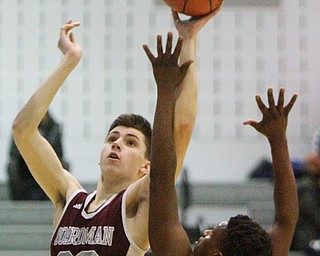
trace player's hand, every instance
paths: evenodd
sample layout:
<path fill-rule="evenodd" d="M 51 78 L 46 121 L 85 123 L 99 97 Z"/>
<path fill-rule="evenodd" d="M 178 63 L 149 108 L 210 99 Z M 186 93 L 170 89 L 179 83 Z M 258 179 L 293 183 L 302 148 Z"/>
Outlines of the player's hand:
<path fill-rule="evenodd" d="M 179 33 L 179 35 L 181 35 L 186 39 L 196 37 L 199 31 L 219 12 L 222 6 L 224 1 L 222 1 L 222 3 L 214 10 L 208 14 L 207 15 L 197 16 L 193 16 L 191 17 L 187 20 L 181 20 L 178 13 L 172 10 L 172 15 L 174 23 L 175 26 Z"/>
<path fill-rule="evenodd" d="M 167 41 L 165 50 L 163 50 L 161 34 L 157 36 L 157 50 L 158 56 L 156 57 L 153 55 L 147 45 L 142 45 L 152 65 L 153 69 L 154 76 L 158 87 L 158 92 L 164 91 L 168 92 L 169 91 L 173 92 L 179 86 L 186 75 L 187 71 L 189 67 L 193 62 L 192 60 L 188 60 L 179 67 L 178 61 L 180 54 L 183 42 L 183 38 L 179 37 L 178 41 L 174 50 L 172 54 L 172 46 L 173 36 L 171 32 L 169 32 L 167 37 Z"/>
<path fill-rule="evenodd" d="M 73 32 L 69 32 L 74 28 L 80 26 L 80 22 L 73 22 L 72 20 L 68 20 L 60 29 L 60 37 L 58 43 L 58 47 L 65 56 L 67 55 L 75 58 L 78 60 L 80 60 L 82 56 L 82 49 L 80 45 L 78 43 L 75 37 Z"/>
<path fill-rule="evenodd" d="M 261 121 L 259 122 L 251 119 L 244 122 L 244 125 L 250 125 L 254 128 L 259 132 L 264 135 L 269 139 L 279 139 L 284 137 L 286 133 L 287 122 L 288 120 L 288 115 L 294 104 L 298 96 L 297 94 L 294 94 L 288 104 L 284 107 L 284 95 L 285 89 L 283 88 L 280 89 L 278 101 L 277 106 L 275 103 L 272 88 L 268 88 L 268 99 L 269 107 L 266 106 L 262 101 L 260 96 L 256 96 L 256 101 L 261 112 L 263 116 Z"/>

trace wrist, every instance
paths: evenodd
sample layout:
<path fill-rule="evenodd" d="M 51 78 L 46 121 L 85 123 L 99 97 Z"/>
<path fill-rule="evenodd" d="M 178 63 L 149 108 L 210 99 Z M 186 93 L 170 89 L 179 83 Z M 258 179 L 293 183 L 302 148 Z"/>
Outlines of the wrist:
<path fill-rule="evenodd" d="M 76 54 L 69 53 L 65 54 L 61 62 L 65 65 L 73 69 L 74 68 L 75 68 L 81 59 L 81 55 L 77 54 Z"/>
<path fill-rule="evenodd" d="M 174 99 L 175 95 L 175 90 L 169 89 L 165 90 L 167 89 L 158 89 L 157 93 L 159 97 L 161 97 L 167 99 Z"/>
<path fill-rule="evenodd" d="M 287 144 L 287 139 L 285 135 L 281 135 L 283 136 L 277 136 L 269 138 L 268 136 L 268 140 L 271 145 L 280 144 L 278 145 L 283 145 L 284 143 Z"/>
<path fill-rule="evenodd" d="M 186 41 L 196 43 L 197 39 L 197 34 L 199 33 L 195 33 L 194 30 L 187 28 L 185 29 L 179 30 L 178 33 L 179 31 L 179 36 L 182 36 L 185 42 Z"/>
<path fill-rule="evenodd" d="M 180 62 L 182 63 L 188 60 L 193 60 L 195 63 L 196 57 L 196 46 L 197 48 L 196 40 L 184 40 L 180 56 Z"/>

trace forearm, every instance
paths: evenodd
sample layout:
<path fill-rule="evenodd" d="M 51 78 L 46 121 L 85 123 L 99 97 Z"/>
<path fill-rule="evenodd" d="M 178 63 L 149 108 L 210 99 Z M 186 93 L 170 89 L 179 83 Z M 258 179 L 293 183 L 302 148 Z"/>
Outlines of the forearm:
<path fill-rule="evenodd" d="M 174 143 L 173 131 L 174 101 L 173 94 L 171 98 L 159 96 L 157 102 L 154 120 L 152 140 L 151 145 L 151 169 L 150 176 L 151 180 L 159 184 L 163 185 L 163 179 L 169 181 L 170 179 L 174 180 L 174 174 L 176 163 L 176 157 Z"/>
<path fill-rule="evenodd" d="M 32 130 L 36 130 L 46 112 L 47 112 L 50 105 L 54 97 L 68 76 L 76 66 L 79 61 L 78 57 L 72 56 L 64 56 L 60 63 L 50 76 L 44 81 L 36 91 L 18 114 L 15 119 L 13 128 L 14 134 L 18 134 L 27 133 Z"/>
<path fill-rule="evenodd" d="M 184 39 L 182 50 L 180 56 L 180 63 L 183 63 L 189 60 L 193 60 L 193 64 L 191 64 L 185 77 L 180 86 L 181 93 L 176 103 L 175 111 L 177 115 L 175 120 L 177 124 L 190 124 L 190 122 L 194 125 L 197 113 L 198 101 L 198 84 L 196 64 L 196 41 L 195 37 L 190 39 Z"/>
<path fill-rule="evenodd" d="M 158 94 L 158 98 L 156 108 L 154 120 L 151 147 L 151 159 L 150 180 L 149 203 L 149 241 L 154 255 L 173 255 L 172 251 L 176 252 L 176 247 L 171 243 L 166 243 L 169 241 L 177 240 L 177 233 L 181 237 L 180 233 L 182 228 L 176 230 L 176 226 L 179 226 L 178 203 L 174 181 L 176 166 L 176 159 L 173 133 L 174 95 L 169 98 Z M 166 222 L 166 226 L 170 226 L 170 231 L 162 224 Z"/>
<path fill-rule="evenodd" d="M 198 83 L 197 76 L 195 58 L 196 60 L 196 38 L 184 38 L 184 42 L 180 56 L 180 63 L 184 63 L 186 61 L 191 60 L 195 61 L 190 66 L 186 75 L 180 86 L 181 93 L 176 103 L 175 108 L 174 126 L 175 128 L 174 135 L 176 144 L 175 144 L 177 156 L 177 176 L 181 170 L 186 152 L 189 144 L 196 119 L 198 107 Z"/>
<path fill-rule="evenodd" d="M 298 218 L 298 201 L 296 184 L 294 175 L 289 154 L 286 136 L 279 139 L 269 140 L 272 155 L 274 174 L 274 192 L 275 214 L 275 223 L 278 225 L 284 225 L 290 228 L 293 233 L 294 228 Z"/>

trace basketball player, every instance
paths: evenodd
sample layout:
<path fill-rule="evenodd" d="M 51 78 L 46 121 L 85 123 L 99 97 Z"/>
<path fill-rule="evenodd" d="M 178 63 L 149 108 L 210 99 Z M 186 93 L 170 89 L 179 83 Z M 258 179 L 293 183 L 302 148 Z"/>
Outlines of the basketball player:
<path fill-rule="evenodd" d="M 149 175 L 150 163 L 149 158 L 151 134 L 150 124 L 139 115 L 120 115 L 111 126 L 100 154 L 100 165 L 101 173 L 96 192 L 88 194 L 72 174 L 64 170 L 52 148 L 36 129 L 54 97 L 66 79 L 77 65 L 82 57 L 82 50 L 71 30 L 81 25 L 70 20 L 61 27 L 58 46 L 64 56 L 54 71 L 39 87 L 15 118 L 13 126 L 14 139 L 32 174 L 53 203 L 55 207 L 53 225 L 55 229 L 51 242 L 51 255 L 76 255 L 80 256 L 93 255 L 110 255 L 114 256 L 135 255 L 143 255 L 149 247 L 148 235 L 149 181 Z M 175 129 L 174 133 L 176 144 L 177 163 L 176 174 L 180 172 L 194 125 L 197 111 L 197 85 L 196 68 L 193 63 L 189 68 L 185 78 L 182 82 L 180 96 L 175 105 Z M 194 61 L 195 57 L 197 35 L 200 30 L 217 12 L 203 17 L 193 18 L 188 21 L 181 21 L 177 13 L 173 13 L 174 22 L 179 34 L 185 38 L 185 43 L 181 50 L 180 63 L 184 63 L 188 60 Z M 171 56 L 172 35 L 169 34 L 165 53 L 163 53 L 158 39 L 158 50 L 159 56 Z M 182 46 L 179 42 L 178 49 Z"/>
<path fill-rule="evenodd" d="M 270 144 L 274 171 L 274 192 L 275 216 L 273 224 L 267 232 L 261 227 L 246 216 L 240 215 L 231 218 L 227 221 L 222 222 L 211 230 L 206 230 L 193 249 L 190 244 L 186 233 L 179 221 L 177 196 L 175 189 L 175 171 L 177 164 L 174 140 L 174 115 L 175 93 L 180 89 L 178 83 L 164 84 L 159 81 L 157 83 L 159 92 L 154 122 L 151 146 L 150 196 L 149 219 L 149 237 L 151 249 L 154 256 L 201 256 L 205 255 L 212 256 L 216 255 L 231 256 L 288 256 L 290 246 L 298 215 L 298 206 L 296 185 L 288 150 L 286 135 L 287 117 L 298 95 L 293 96 L 288 104 L 284 107 L 284 88 L 280 89 L 278 103 L 275 105 L 272 89 L 268 89 L 268 98 L 269 108 L 264 104 L 259 96 L 256 96 L 256 101 L 263 116 L 261 121 L 248 120 L 243 123 L 254 127 L 257 131 L 266 136 Z M 152 61 L 153 55 L 149 54 Z"/>

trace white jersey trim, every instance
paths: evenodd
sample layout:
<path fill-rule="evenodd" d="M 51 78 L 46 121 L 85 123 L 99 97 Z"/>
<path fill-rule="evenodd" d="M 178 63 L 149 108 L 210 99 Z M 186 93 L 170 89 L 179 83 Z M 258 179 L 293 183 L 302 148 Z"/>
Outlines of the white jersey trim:
<path fill-rule="evenodd" d="M 130 246 L 128 250 L 127 256 L 134 255 L 143 255 L 145 254 L 147 250 L 144 250 L 137 245 L 134 241 L 130 234 L 127 226 L 126 215 L 126 198 L 129 187 L 133 184 L 131 184 L 126 190 L 124 193 L 122 200 L 122 217 L 123 227 L 128 240 L 130 244 Z"/>
<path fill-rule="evenodd" d="M 114 198 L 119 194 L 117 193 L 109 197 L 98 209 L 94 211 L 89 213 L 85 210 L 91 201 L 94 196 L 96 195 L 96 191 L 95 191 L 90 194 L 89 194 L 85 200 L 83 209 L 82 210 L 81 214 L 83 218 L 88 219 L 92 218 L 96 215 L 114 200 Z"/>

